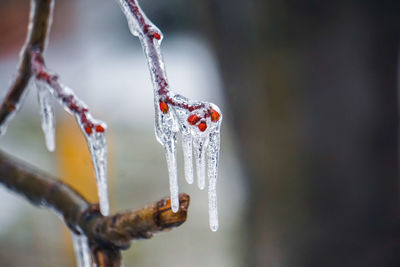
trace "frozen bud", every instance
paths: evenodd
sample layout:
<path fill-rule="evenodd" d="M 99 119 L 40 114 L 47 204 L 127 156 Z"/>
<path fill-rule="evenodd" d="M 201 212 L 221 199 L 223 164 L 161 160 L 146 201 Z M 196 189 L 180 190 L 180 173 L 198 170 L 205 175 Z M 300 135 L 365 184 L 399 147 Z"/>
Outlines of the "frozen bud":
<path fill-rule="evenodd" d="M 163 101 L 160 101 L 159 105 L 160 109 L 164 114 L 168 113 L 169 108 L 167 103 Z"/>

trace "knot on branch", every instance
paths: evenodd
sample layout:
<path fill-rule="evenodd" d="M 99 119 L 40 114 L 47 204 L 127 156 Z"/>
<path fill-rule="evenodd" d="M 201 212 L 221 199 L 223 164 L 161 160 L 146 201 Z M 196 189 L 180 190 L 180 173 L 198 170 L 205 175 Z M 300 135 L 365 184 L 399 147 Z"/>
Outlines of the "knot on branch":
<path fill-rule="evenodd" d="M 105 217 L 95 223 L 94 228 L 96 237 L 101 239 L 98 241 L 123 249 L 125 249 L 129 247 L 131 241 L 135 239 L 146 239 L 151 238 L 153 234 L 162 231 L 166 231 L 178 226 L 186 221 L 190 197 L 186 194 L 182 193 L 179 195 L 180 205 L 178 212 L 174 213 L 171 208 L 171 202 L 170 198 L 165 198 L 153 204 L 136 211 L 130 211 L 119 213 Z"/>

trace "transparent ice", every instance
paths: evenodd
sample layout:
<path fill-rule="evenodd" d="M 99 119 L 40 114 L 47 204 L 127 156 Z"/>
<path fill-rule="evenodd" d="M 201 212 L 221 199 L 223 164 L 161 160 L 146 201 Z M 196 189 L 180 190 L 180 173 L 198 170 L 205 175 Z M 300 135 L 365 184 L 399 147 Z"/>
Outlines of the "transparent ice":
<path fill-rule="evenodd" d="M 106 131 L 102 132 L 93 131 L 90 135 L 85 131 L 85 123 L 82 117 L 82 115 L 77 112 L 73 112 L 73 113 L 79 126 L 87 141 L 92 160 L 94 166 L 100 203 L 100 210 L 103 215 L 109 215 L 109 202 L 108 193 L 107 170 L 107 144 L 105 135 Z M 57 97 L 66 111 L 71 112 L 69 108 L 69 102 L 64 100 L 73 98 L 77 105 L 82 108 L 87 108 L 86 104 L 77 97 L 71 89 L 64 85 L 60 84 L 59 92 L 51 91 L 63 97 Z M 106 128 L 105 123 L 99 120 L 94 119 L 88 111 L 85 115 L 86 119 L 96 125 L 101 125 L 105 130 Z"/>
<path fill-rule="evenodd" d="M 77 267 L 91 267 L 91 261 L 90 250 L 88 245 L 88 241 L 85 235 L 79 235 L 75 233 L 72 231 L 70 231 L 72 240 L 77 263 Z"/>
<path fill-rule="evenodd" d="M 94 132 L 90 135 L 87 134 L 84 129 L 81 121 L 77 118 L 78 123 L 80 126 L 87 140 L 91 156 L 95 171 L 99 198 L 100 202 L 100 210 L 102 214 L 106 216 L 110 213 L 108 192 L 107 171 L 107 146 L 105 132 L 100 133 L 98 132 Z"/>
<path fill-rule="evenodd" d="M 15 104 L 15 106 L 13 110 L 9 112 L 9 113 L 3 122 L 0 126 L 0 137 L 4 135 L 6 132 L 8 128 L 9 123 L 10 123 L 16 114 L 20 109 L 21 107 L 21 102 L 22 104 L 27 94 L 29 88 L 30 87 L 26 88 L 22 94 L 19 102 Z"/>
<path fill-rule="evenodd" d="M 155 124 L 155 131 L 157 140 L 164 147 L 166 155 L 169 177 L 172 210 L 175 212 L 179 209 L 179 192 L 177 178 L 176 147 L 178 132 L 181 135 L 184 158 L 185 174 L 186 181 L 191 184 L 193 181 L 193 148 L 195 157 L 197 176 L 197 182 L 200 189 L 204 189 L 206 184 L 206 167 L 207 165 L 208 184 L 209 212 L 210 228 L 215 232 L 218 228 L 217 201 L 216 189 L 218 164 L 220 144 L 220 127 L 222 119 L 222 115 L 218 107 L 212 103 L 190 100 L 168 89 L 168 82 L 162 57 L 160 47 L 161 42 L 163 38 L 161 31 L 149 20 L 140 8 L 136 0 L 118 0 L 127 19 L 129 28 L 132 34 L 140 39 L 148 64 L 154 90 Z M 207 125 L 207 129 L 201 131 L 198 126 L 189 124 L 187 119 L 193 114 L 197 115 Z M 220 116 L 219 120 L 213 122 L 208 114 L 211 109 L 217 111 Z M 168 104 L 167 112 L 163 112 L 159 106 L 162 101 Z"/>
<path fill-rule="evenodd" d="M 54 110 L 50 102 L 51 94 L 47 87 L 47 85 L 40 81 L 35 79 L 35 84 L 37 91 L 39 106 L 40 106 L 41 124 L 45 139 L 47 149 L 51 152 L 55 150 L 55 119 Z"/>
<path fill-rule="evenodd" d="M 24 60 L 25 52 L 29 44 L 29 41 L 32 37 L 32 30 L 34 22 L 34 11 L 36 8 L 36 0 L 30 0 L 30 9 L 28 27 L 28 35 L 24 44 L 22 48 L 19 53 L 19 61 L 18 65 L 21 65 Z M 14 110 L 10 110 L 2 124 L 0 126 L 0 137 L 5 134 L 7 130 L 9 122 L 11 121 L 17 112 L 18 112 L 30 86 L 27 85 L 20 98 L 20 99 L 13 109 Z M 50 28 L 51 28 L 53 12 L 54 8 L 54 1 L 51 1 L 50 6 L 49 20 L 49 24 L 47 30 L 46 38 L 44 48 L 46 48 L 48 43 L 49 37 L 48 39 Z"/>

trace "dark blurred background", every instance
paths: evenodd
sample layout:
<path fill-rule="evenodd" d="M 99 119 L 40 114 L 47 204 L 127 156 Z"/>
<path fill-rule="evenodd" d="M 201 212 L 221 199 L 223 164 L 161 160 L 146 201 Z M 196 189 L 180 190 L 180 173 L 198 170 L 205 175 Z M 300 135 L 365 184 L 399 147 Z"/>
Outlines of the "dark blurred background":
<path fill-rule="evenodd" d="M 267 0 L 251 1 L 205 0 L 201 1 L 163 0 L 143 0 L 141 5 L 149 17 L 164 33 L 163 51 L 171 84 L 179 85 L 175 90 L 189 97 L 212 101 L 223 107 L 224 121 L 221 165 L 219 185 L 221 229 L 215 234 L 207 230 L 206 196 L 190 186 L 181 190 L 192 195 L 192 206 L 189 220 L 182 228 L 156 237 L 152 240 L 134 243 L 125 255 L 125 266 L 271 266 L 275 267 L 332 266 L 400 266 L 400 227 L 398 157 L 398 113 L 400 13 L 400 1 L 365 1 Z M 73 88 L 110 127 L 111 194 L 114 210 L 137 207 L 168 194 L 166 183 L 160 185 L 157 179 L 167 173 L 161 149 L 152 135 L 151 83 L 138 40 L 129 35 L 124 17 L 115 1 L 108 0 L 69 1 L 57 1 L 47 60 L 49 67 L 61 74 L 62 80 Z M 70 248 L 68 236 L 60 237 L 61 223 L 48 211 L 39 211 L 3 190 L 1 207 L 8 216 L 0 216 L 0 261 L 2 266 L 71 266 L 74 262 Z M 77 127 L 60 111 L 56 158 L 45 151 L 37 115 L 31 117 L 37 108 L 32 95 L 0 143 L 1 148 L 59 176 L 70 176 L 71 164 L 82 164 L 81 155 L 87 150 L 82 143 L 82 152 L 71 152 L 67 148 L 83 140 L 67 131 Z M 29 1 L 0 0 L 0 76 L 3 96 L 14 72 L 18 53 L 25 37 Z M 121 103 L 121 97 L 130 100 L 128 104 Z M 67 158 L 79 159 L 74 163 Z"/>

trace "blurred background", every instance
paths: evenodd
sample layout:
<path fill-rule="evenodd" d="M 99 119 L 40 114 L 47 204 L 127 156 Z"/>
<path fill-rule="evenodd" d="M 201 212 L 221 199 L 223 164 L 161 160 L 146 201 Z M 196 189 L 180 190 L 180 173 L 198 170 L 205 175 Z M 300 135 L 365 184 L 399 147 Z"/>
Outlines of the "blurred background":
<path fill-rule="evenodd" d="M 164 33 L 162 49 L 172 90 L 191 98 L 210 101 L 219 105 L 224 115 L 221 158 L 218 185 L 220 228 L 215 234 L 208 229 L 207 193 L 184 183 L 182 153 L 178 162 L 181 191 L 192 195 L 187 223 L 172 231 L 156 235 L 152 240 L 135 242 L 123 254 L 125 266 L 257 266 L 280 267 L 326 266 L 400 266 L 400 225 L 398 159 L 398 101 L 400 18 L 400 1 L 237 0 L 171 1 L 143 0 L 141 5 L 148 16 Z M 146 62 L 138 39 L 130 35 L 126 21 L 116 1 L 110 0 L 57 1 L 48 50 L 45 55 L 47 66 L 59 74 L 61 81 L 74 89 L 78 96 L 88 104 L 94 115 L 108 124 L 110 194 L 112 211 L 137 208 L 169 195 L 167 169 L 162 147 L 154 139 L 152 89 Z M 92 201 L 97 201 L 93 172 L 87 146 L 72 117 L 57 107 L 57 147 L 54 153 L 47 152 L 41 132 L 36 94 L 30 90 L 22 109 L 10 125 L 7 134 L 0 139 L 1 149 L 67 182 Z M 33 207 L 22 198 L 0 188 L 0 266 L 74 266 L 75 262 L 67 227 L 50 211 Z M 25 39 L 29 8 L 29 0 L 0 0 L 0 97 L 4 97 L 15 72 L 19 51 Z"/>

